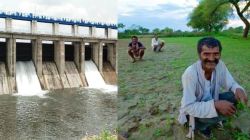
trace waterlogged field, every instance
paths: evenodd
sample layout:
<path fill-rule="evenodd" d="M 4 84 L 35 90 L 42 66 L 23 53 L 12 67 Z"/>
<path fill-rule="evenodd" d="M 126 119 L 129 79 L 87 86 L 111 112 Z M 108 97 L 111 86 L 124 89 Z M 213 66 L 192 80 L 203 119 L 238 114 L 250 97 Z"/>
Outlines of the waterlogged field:
<path fill-rule="evenodd" d="M 182 95 L 181 76 L 184 71 L 188 66 L 197 61 L 198 57 L 196 48 L 196 44 L 200 37 L 172 37 L 170 38 L 160 38 L 166 41 L 166 45 L 163 49 L 163 52 L 157 53 L 153 52 L 151 48 L 151 38 L 140 38 L 140 41 L 147 47 L 145 54 L 144 60 L 131 63 L 131 59 L 127 56 L 127 46 L 131 39 L 120 39 L 118 43 L 119 63 L 119 76 L 118 80 L 119 84 L 118 107 L 118 133 L 130 139 L 179 139 L 184 139 L 187 132 L 184 128 L 180 126 L 176 120 L 178 115 L 179 108 Z M 249 94 L 250 90 L 250 39 L 232 38 L 219 36 L 217 37 L 222 43 L 223 48 L 222 53 L 222 59 L 237 82 L 241 84 Z M 242 134 L 229 129 L 222 132 L 215 131 L 215 139 L 229 139 L 246 138 L 246 136 L 242 136 Z M 238 122 L 240 127 L 243 124 L 250 124 L 249 119 L 242 120 Z M 250 129 L 245 127 L 249 134 Z M 249 114 L 244 115 L 249 117 Z"/>

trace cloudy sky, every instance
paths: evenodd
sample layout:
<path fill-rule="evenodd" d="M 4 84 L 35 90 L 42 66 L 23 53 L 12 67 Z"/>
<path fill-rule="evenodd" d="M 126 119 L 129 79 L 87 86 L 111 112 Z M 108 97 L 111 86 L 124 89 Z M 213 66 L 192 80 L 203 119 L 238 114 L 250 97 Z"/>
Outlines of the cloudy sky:
<path fill-rule="evenodd" d="M 181 29 L 182 30 L 190 30 L 192 29 L 186 26 L 188 19 L 188 15 L 192 10 L 192 9 L 198 5 L 199 1 L 200 0 L 118 0 L 118 22 L 126 25 L 126 27 L 131 27 L 132 24 L 140 25 L 147 28 L 151 29 L 158 28 L 163 29 L 161 28 L 168 27 L 172 28 L 175 30 Z M 230 20 L 228 26 L 232 26 L 234 27 L 243 25 L 244 24 L 240 21 L 235 17 L 235 18 Z"/>
<path fill-rule="evenodd" d="M 36 14 L 49 16 L 56 17 L 61 17 L 77 19 L 84 19 L 90 21 L 109 23 L 117 23 L 117 0 L 0 0 L 0 10 L 3 11 L 12 11 L 16 12 L 17 11 L 27 13 L 34 13 Z"/>
<path fill-rule="evenodd" d="M 188 14 L 192 11 L 192 9 L 198 5 L 198 0 L 0 0 L 0 11 L 19 11 L 27 13 L 32 13 L 49 16 L 56 17 L 61 17 L 77 19 L 84 19 L 89 21 L 109 23 L 117 23 L 117 20 L 122 23 L 129 27 L 133 24 L 140 25 L 146 27 L 150 29 L 159 28 L 169 27 L 175 30 L 181 29 L 182 30 L 192 30 L 186 26 Z M 228 26 L 239 26 L 244 24 L 240 21 L 235 19 L 231 19 Z"/>

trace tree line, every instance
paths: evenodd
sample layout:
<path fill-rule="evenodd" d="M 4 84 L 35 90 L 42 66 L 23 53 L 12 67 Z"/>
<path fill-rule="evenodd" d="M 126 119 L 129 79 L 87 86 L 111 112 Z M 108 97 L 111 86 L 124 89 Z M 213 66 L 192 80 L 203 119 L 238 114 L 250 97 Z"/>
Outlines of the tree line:
<path fill-rule="evenodd" d="M 228 22 L 230 17 L 234 16 L 233 11 L 235 10 L 237 14 L 237 15 L 244 24 L 245 26 L 242 36 L 247 39 L 249 33 L 250 25 L 249 21 L 250 15 L 250 0 L 201 0 L 196 8 L 193 9 L 189 16 L 189 22 L 186 24 L 189 26 L 200 31 L 202 30 L 207 32 L 211 32 L 213 31 L 217 32 L 222 30 Z"/>
<path fill-rule="evenodd" d="M 139 25 L 133 25 L 130 27 L 125 29 L 125 25 L 122 23 L 118 23 L 119 36 L 134 35 L 160 34 L 161 35 L 178 35 L 189 36 L 197 34 L 206 33 L 216 33 L 220 32 L 235 33 L 241 33 L 244 38 L 247 38 L 250 28 L 249 17 L 250 19 L 250 0 L 200 0 L 198 6 L 194 8 L 188 17 L 188 21 L 187 26 L 191 27 L 194 30 L 190 32 L 178 30 L 174 31 L 172 28 L 166 27 L 162 29 L 157 28 L 150 30 L 146 28 Z M 233 17 L 235 16 L 234 11 L 236 11 L 237 15 L 244 24 L 245 27 L 240 26 L 235 28 L 231 27 L 225 30 L 224 28 L 229 22 L 229 18 Z"/>
<path fill-rule="evenodd" d="M 124 29 L 125 27 L 126 26 L 122 23 L 118 23 L 118 29 L 120 30 L 124 30 L 119 32 L 121 33 L 128 34 L 143 35 L 150 34 L 154 33 L 152 34 L 158 34 L 171 33 L 175 31 L 172 28 L 166 27 L 163 29 L 156 28 L 151 31 L 150 30 L 150 29 L 143 27 L 142 26 L 133 24 L 132 26 L 126 29 Z"/>
<path fill-rule="evenodd" d="M 139 25 L 132 25 L 131 27 L 127 27 L 122 23 L 118 23 L 118 27 L 119 33 L 118 32 L 119 38 L 128 38 L 132 36 L 133 35 L 144 35 L 142 36 L 148 35 L 152 36 L 152 35 L 156 34 L 159 36 L 165 37 L 178 36 L 185 36 L 189 37 L 194 36 L 203 36 L 210 35 L 218 32 L 210 31 L 212 32 L 208 32 L 204 30 L 200 30 L 194 29 L 193 31 L 189 31 L 175 30 L 169 27 L 166 27 L 162 29 L 158 28 L 156 28 L 152 30 L 149 29 Z M 242 34 L 244 30 L 243 26 L 239 26 L 237 27 L 231 27 L 227 29 L 221 30 L 220 33 L 223 34 L 231 35 L 236 34 Z"/>

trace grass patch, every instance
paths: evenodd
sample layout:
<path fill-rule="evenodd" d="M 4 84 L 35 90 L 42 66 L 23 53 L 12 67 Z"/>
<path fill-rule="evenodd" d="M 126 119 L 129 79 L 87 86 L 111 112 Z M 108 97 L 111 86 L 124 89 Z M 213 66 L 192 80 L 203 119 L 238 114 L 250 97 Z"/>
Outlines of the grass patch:
<path fill-rule="evenodd" d="M 85 140 L 117 140 L 117 135 L 112 133 L 108 131 L 104 131 L 102 132 L 101 132 L 99 136 L 88 136 L 82 139 Z"/>

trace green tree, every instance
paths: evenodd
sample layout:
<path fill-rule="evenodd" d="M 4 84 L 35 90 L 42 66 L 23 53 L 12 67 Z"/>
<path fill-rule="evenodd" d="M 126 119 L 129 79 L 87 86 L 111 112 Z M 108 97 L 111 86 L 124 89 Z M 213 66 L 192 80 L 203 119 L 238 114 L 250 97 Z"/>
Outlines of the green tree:
<path fill-rule="evenodd" d="M 159 34 L 160 33 L 160 29 L 158 28 L 156 28 L 152 30 L 152 33 L 155 34 Z"/>
<path fill-rule="evenodd" d="M 239 27 L 235 27 L 234 30 L 236 33 L 242 33 L 243 31 L 243 27 L 241 26 L 237 26 Z"/>
<path fill-rule="evenodd" d="M 145 28 L 141 26 L 139 26 L 138 29 L 141 34 L 148 34 L 149 33 L 149 29 Z"/>
<path fill-rule="evenodd" d="M 195 29 L 202 30 L 207 31 L 205 32 L 220 31 L 228 22 L 228 17 L 231 15 L 232 11 L 230 4 L 226 4 L 220 5 L 218 1 L 219 0 L 202 0 L 197 7 L 193 9 L 193 10 L 189 16 L 189 21 L 186 25 L 190 26 Z"/>
<path fill-rule="evenodd" d="M 118 28 L 121 29 L 125 28 L 125 25 L 122 23 L 118 23 Z"/>
<path fill-rule="evenodd" d="M 237 33 L 242 33 L 244 29 L 243 30 L 243 26 L 239 26 L 234 28 L 232 27 L 230 27 L 226 30 L 224 31 L 227 31 Z"/>
<path fill-rule="evenodd" d="M 134 25 L 131 25 L 128 29 L 124 30 L 124 33 L 130 35 L 135 35 L 138 34 L 136 35 L 141 34 L 148 34 L 150 30 L 146 28 L 139 25 L 132 24 Z"/>
<path fill-rule="evenodd" d="M 165 27 L 165 28 L 161 30 L 162 35 L 163 34 L 166 34 L 173 33 L 173 29 L 168 27 Z"/>
<path fill-rule="evenodd" d="M 139 27 L 141 26 L 137 25 L 134 24 L 132 25 L 127 29 L 124 30 L 124 34 L 131 35 L 136 35 L 140 34 Z"/>
<path fill-rule="evenodd" d="M 128 35 L 136 35 L 140 34 L 139 30 L 135 29 L 128 29 L 124 30 L 124 33 Z"/>
<path fill-rule="evenodd" d="M 198 7 L 193 10 L 189 17 L 190 21 L 189 20 L 188 26 L 190 26 L 196 29 L 204 29 L 209 31 L 212 26 L 211 22 L 207 22 L 210 20 L 211 21 L 215 21 L 212 23 L 217 23 L 219 28 L 221 27 L 219 26 L 224 26 L 223 24 L 219 24 L 220 22 L 218 21 L 225 21 L 226 24 L 229 16 L 232 11 L 233 7 L 235 9 L 237 14 L 241 20 L 245 25 L 245 27 L 243 33 L 243 37 L 247 39 L 250 27 L 249 19 L 250 17 L 250 0 L 203 0 L 199 3 Z M 228 4 L 231 8 L 231 11 L 228 6 Z"/>
<path fill-rule="evenodd" d="M 248 19 L 249 19 L 250 15 L 250 8 L 249 10 L 250 4 L 250 0 L 219 0 L 220 2 L 219 1 L 219 6 L 224 6 L 222 5 L 230 3 L 232 7 L 234 7 L 236 10 L 237 14 L 241 20 L 242 20 L 245 25 L 244 31 L 243 33 L 243 37 L 246 38 L 248 37 L 248 35 L 250 27 L 250 23 Z"/>

